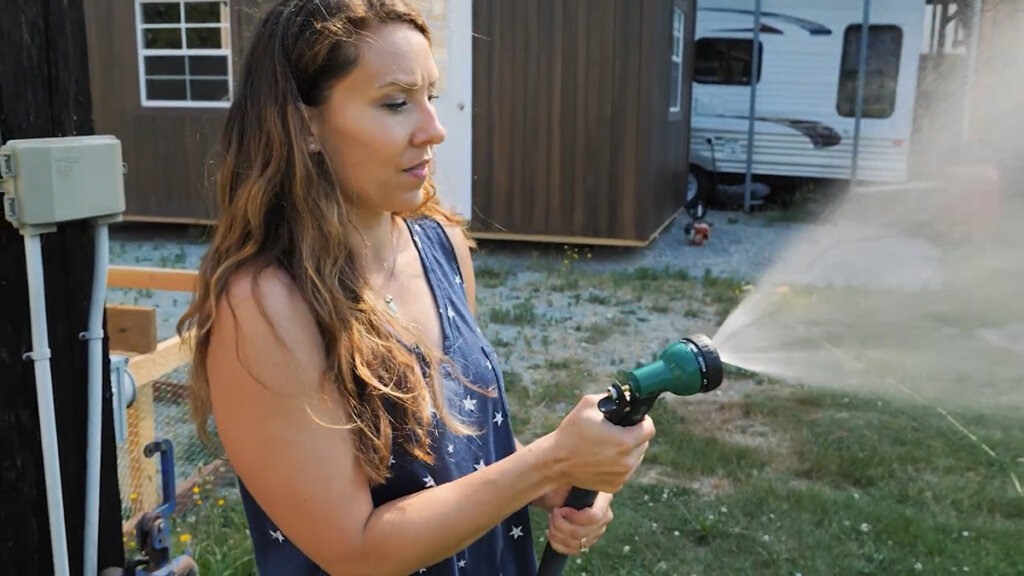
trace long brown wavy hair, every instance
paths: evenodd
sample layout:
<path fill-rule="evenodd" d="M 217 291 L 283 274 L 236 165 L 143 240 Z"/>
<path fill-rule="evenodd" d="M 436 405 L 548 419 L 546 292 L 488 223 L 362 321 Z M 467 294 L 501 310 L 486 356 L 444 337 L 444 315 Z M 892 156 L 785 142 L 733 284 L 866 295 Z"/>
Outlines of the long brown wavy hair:
<path fill-rule="evenodd" d="M 222 137 L 216 191 L 219 220 L 199 270 L 199 281 L 193 301 L 176 328 L 193 350 L 190 390 L 193 417 L 201 437 L 208 440 L 212 410 L 206 365 L 216 307 L 235 273 L 250 266 L 257 274 L 272 265 L 287 271 L 316 319 L 324 343 L 327 366 L 325 385 L 337 386 L 352 415 L 351 429 L 363 468 L 373 485 L 386 480 L 393 441 L 424 462 L 433 460 L 429 442 L 432 406 L 451 429 L 464 433 L 468 430 L 448 413 L 440 387 L 443 358 L 433 356 L 423 346 L 424 363 L 390 330 L 387 315 L 367 298 L 368 288 L 354 248 L 346 237 L 346 210 L 342 193 L 323 154 L 309 153 L 306 143 L 311 130 L 303 108 L 324 105 L 330 88 L 354 69 L 359 57 L 356 41 L 372 24 L 405 23 L 415 28 L 430 41 L 430 32 L 421 15 L 404 0 L 286 0 L 275 5 L 265 14 L 249 48 L 239 89 L 228 113 Z M 424 185 L 422 205 L 405 217 L 424 215 L 465 228 L 465 223 L 440 206 L 431 180 Z"/>

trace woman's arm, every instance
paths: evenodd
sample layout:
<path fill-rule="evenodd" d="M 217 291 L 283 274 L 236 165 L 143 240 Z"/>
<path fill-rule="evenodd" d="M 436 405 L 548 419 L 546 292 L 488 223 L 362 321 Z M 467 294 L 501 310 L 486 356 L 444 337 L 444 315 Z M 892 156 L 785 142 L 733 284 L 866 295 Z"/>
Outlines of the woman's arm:
<path fill-rule="evenodd" d="M 616 492 L 635 471 L 655 430 L 649 421 L 629 432 L 604 421 L 596 407 L 599 395 L 586 396 L 552 433 L 500 461 L 464 477 L 374 508 L 369 483 L 360 465 L 353 437 L 346 427 L 351 418 L 338 391 L 322 384 L 325 367 L 324 345 L 311 312 L 285 273 L 269 268 L 253 284 L 244 274 L 233 280 L 228 296 L 219 302 L 207 364 L 215 420 L 221 440 L 237 472 L 258 503 L 293 544 L 324 569 L 336 575 L 407 574 L 433 564 L 461 550 L 505 518 L 566 480 L 586 484 L 592 489 Z M 256 303 L 254 292 L 258 291 L 265 315 Z"/>

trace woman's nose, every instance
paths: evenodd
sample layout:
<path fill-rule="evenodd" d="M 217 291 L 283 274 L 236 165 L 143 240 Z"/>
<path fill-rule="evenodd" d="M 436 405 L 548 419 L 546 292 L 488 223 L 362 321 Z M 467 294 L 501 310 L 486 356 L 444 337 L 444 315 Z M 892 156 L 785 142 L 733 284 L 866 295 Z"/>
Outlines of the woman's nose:
<path fill-rule="evenodd" d="M 413 139 L 413 144 L 418 147 L 431 146 L 435 146 L 443 143 L 446 138 L 446 131 L 438 116 L 436 109 L 432 105 L 425 107 L 420 122 Z"/>

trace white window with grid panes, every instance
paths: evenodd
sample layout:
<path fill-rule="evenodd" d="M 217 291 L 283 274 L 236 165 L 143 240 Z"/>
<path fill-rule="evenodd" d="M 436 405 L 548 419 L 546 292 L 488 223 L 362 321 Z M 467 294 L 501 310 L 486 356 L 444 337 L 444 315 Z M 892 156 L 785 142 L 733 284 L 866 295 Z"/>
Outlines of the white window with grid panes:
<path fill-rule="evenodd" d="M 684 34 L 685 16 L 682 9 L 675 7 L 673 15 L 673 32 L 671 62 L 670 107 L 670 113 L 681 112 L 682 96 L 684 42 Z"/>
<path fill-rule="evenodd" d="M 137 39 L 139 50 L 139 72 L 141 101 L 144 106 L 161 107 L 229 107 L 232 96 L 232 73 L 229 8 L 228 0 L 136 0 Z"/>

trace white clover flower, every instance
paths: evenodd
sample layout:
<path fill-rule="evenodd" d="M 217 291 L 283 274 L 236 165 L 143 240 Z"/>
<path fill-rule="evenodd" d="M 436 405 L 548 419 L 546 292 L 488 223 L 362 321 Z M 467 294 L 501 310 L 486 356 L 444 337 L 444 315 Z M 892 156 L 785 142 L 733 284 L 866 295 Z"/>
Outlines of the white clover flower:
<path fill-rule="evenodd" d="M 917 571 L 921 571 L 923 568 L 923 567 L 922 563 L 918 562 L 917 561 L 914 565 L 914 569 Z"/>
<path fill-rule="evenodd" d="M 866 523 L 862 523 L 860 526 L 860 530 L 863 532 L 867 532 L 870 531 L 871 527 L 870 525 Z"/>

